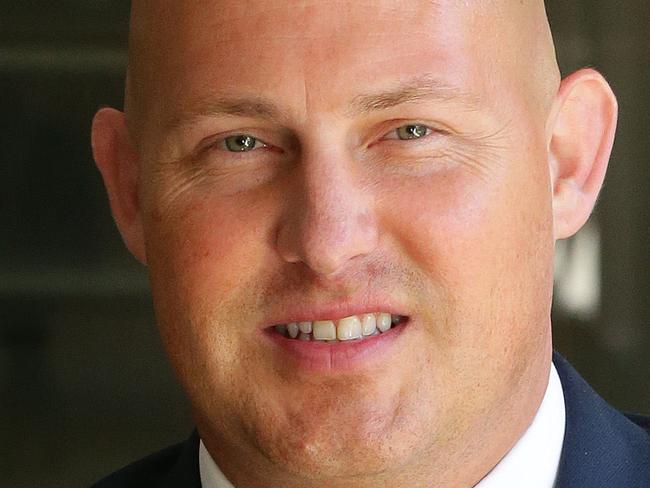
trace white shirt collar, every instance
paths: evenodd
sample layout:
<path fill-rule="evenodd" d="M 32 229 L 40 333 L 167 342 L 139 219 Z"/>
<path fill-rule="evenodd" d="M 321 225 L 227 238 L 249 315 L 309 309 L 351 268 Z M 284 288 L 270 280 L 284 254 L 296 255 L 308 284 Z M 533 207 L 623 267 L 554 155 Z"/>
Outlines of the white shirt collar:
<path fill-rule="evenodd" d="M 544 488 L 553 488 L 558 471 L 564 436 L 566 419 L 564 398 L 560 379 L 554 365 L 551 365 L 550 377 L 545 395 L 533 421 L 527 430 L 515 445 L 495 467 L 475 488 L 500 488 L 509 487 Z"/>
<path fill-rule="evenodd" d="M 201 484 L 202 488 L 234 488 L 216 464 L 207 450 L 202 440 L 201 439 L 199 449 L 199 464 Z"/>
<path fill-rule="evenodd" d="M 550 376 L 546 392 L 535 418 L 527 430 L 515 445 L 495 467 L 475 488 L 501 488 L 526 486 L 528 488 L 553 488 L 558 470 L 565 429 L 565 406 L 562 388 L 555 366 L 551 365 Z M 202 488 L 234 488 L 218 467 L 201 440 L 199 450 L 199 464 Z"/>

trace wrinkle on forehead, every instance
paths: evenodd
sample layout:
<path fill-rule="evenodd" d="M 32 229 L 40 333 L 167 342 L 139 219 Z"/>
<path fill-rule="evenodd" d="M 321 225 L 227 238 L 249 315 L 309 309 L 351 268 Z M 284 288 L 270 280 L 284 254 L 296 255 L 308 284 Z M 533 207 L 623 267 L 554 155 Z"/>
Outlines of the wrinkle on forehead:
<path fill-rule="evenodd" d="M 252 0 L 244 2 L 232 0 L 133 0 L 130 30 L 126 102 L 127 119 L 136 139 L 149 104 L 168 103 L 168 95 L 157 90 L 174 69 L 181 70 L 180 61 L 175 61 L 174 49 L 192 41 L 198 26 L 220 32 L 223 27 L 224 35 L 218 42 L 225 42 L 228 36 L 244 35 L 261 40 L 262 32 L 286 39 L 293 35 L 302 39 L 318 39 L 323 36 L 373 36 L 373 30 L 368 17 L 351 20 L 347 23 L 324 25 L 320 18 L 314 18 L 319 8 L 334 9 L 338 18 L 343 18 L 347 12 L 359 7 L 359 2 L 348 0 L 333 1 L 317 0 Z M 441 30 L 445 28 L 446 13 L 453 11 L 471 24 L 472 43 L 498 56 L 499 52 L 507 51 L 503 69 L 516 76 L 530 93 L 531 105 L 543 113 L 550 109 L 560 78 L 543 0 L 428 0 L 380 2 L 367 2 L 366 11 L 381 16 L 408 14 L 409 18 L 439 17 Z M 289 8 L 291 2 L 289 14 L 282 25 L 273 31 L 254 28 L 263 25 L 266 18 L 282 19 L 282 11 Z M 409 36 L 417 36 L 420 32 L 414 27 Z"/>

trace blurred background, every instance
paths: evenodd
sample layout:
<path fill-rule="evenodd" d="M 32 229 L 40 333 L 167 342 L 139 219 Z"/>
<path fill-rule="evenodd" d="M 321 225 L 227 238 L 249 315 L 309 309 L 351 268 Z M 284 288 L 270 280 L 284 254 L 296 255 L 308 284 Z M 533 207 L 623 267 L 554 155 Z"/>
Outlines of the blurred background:
<path fill-rule="evenodd" d="M 112 222 L 100 177 L 93 164 L 88 140 L 92 115 L 100 105 L 122 106 L 129 2 L 125 0 L 60 0 L 56 2 L 0 0 L 0 293 L 0 485 L 11 487 L 84 487 L 105 474 L 156 449 L 185 438 L 192 429 L 187 406 L 166 362 L 157 336 L 144 270 L 128 255 Z M 554 330 L 556 346 L 603 396 L 619 409 L 650 414 L 648 375 L 650 371 L 650 271 L 647 257 L 650 168 L 646 160 L 650 152 L 650 56 L 650 8 L 644 0 L 551 0 L 547 2 L 563 74 L 584 66 L 594 66 L 604 73 L 618 95 L 621 108 L 619 133 L 607 181 L 596 212 L 588 226 L 570 241 L 558 244 Z"/>

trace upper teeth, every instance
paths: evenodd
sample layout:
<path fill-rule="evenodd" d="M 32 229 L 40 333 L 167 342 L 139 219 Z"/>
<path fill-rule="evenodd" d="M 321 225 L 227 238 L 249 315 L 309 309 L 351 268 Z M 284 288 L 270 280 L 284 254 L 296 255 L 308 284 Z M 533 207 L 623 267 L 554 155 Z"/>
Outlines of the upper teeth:
<path fill-rule="evenodd" d="M 327 320 L 296 322 L 276 326 L 274 330 L 293 339 L 328 341 L 344 341 L 364 338 L 388 331 L 392 326 L 402 321 L 404 317 L 383 313 L 371 313 L 346 317 L 337 321 Z"/>

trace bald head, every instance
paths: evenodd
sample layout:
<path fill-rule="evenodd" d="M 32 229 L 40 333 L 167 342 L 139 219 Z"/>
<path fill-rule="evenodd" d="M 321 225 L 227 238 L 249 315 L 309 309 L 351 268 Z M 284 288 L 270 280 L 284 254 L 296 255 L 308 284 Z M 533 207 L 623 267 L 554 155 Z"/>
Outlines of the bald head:
<path fill-rule="evenodd" d="M 388 38 L 393 42 L 428 44 L 431 52 L 441 51 L 451 38 L 456 46 L 463 45 L 465 50 L 454 55 L 466 56 L 467 63 L 481 62 L 486 82 L 497 86 L 507 83 L 527 98 L 530 107 L 545 115 L 561 81 L 543 0 L 526 0 L 519 2 L 504 0 L 393 2 L 373 2 L 371 7 L 359 2 L 316 2 L 197 0 L 182 2 L 167 0 L 135 0 L 132 4 L 126 101 L 126 113 L 138 134 L 147 123 L 160 116 L 159 109 L 168 105 L 171 97 L 183 96 L 183 74 L 197 69 L 211 71 L 219 79 L 219 70 L 227 72 L 227 59 L 214 49 L 222 49 L 234 54 L 245 45 L 254 45 L 254 50 L 244 55 L 253 63 L 273 49 L 284 49 L 279 41 L 283 39 L 291 45 L 292 57 L 283 58 L 283 63 L 300 62 L 318 52 L 329 51 L 324 60 L 331 59 L 343 45 L 352 50 L 359 39 Z M 502 104 L 504 99 L 494 90 L 492 102 Z M 398 56 L 409 57 L 403 49 L 396 49 L 395 61 L 399 63 Z M 305 45 L 300 58 L 295 58 L 296 46 Z M 226 76 L 235 86 L 240 81 L 229 72 Z M 316 40 L 321 45 L 316 49 L 306 47 Z M 396 23 L 403 25 L 405 29 L 395 30 Z M 364 63 L 362 55 L 357 62 Z M 308 76 L 303 67 L 302 76 Z"/>

